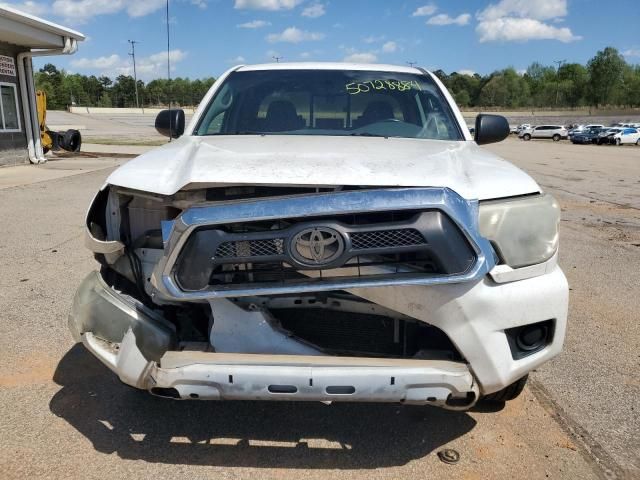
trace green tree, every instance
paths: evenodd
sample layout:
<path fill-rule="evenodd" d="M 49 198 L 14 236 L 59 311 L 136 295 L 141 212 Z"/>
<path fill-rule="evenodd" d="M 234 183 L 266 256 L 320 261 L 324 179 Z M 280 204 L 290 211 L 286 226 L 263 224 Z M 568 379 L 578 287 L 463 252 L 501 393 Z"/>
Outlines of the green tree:
<path fill-rule="evenodd" d="M 590 92 L 590 98 L 595 106 L 610 104 L 612 97 L 612 93 L 621 85 L 626 62 L 618 50 L 612 47 L 608 47 L 599 52 L 588 62 L 587 67 L 590 78 L 589 82 Z"/>

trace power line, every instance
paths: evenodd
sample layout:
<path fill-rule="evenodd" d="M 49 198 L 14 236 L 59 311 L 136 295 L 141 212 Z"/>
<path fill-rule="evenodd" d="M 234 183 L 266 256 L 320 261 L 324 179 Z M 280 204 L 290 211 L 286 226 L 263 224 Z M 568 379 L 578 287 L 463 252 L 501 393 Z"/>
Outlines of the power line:
<path fill-rule="evenodd" d="M 136 104 L 136 108 L 139 108 L 138 85 L 137 84 L 136 61 L 135 58 L 135 47 L 136 43 L 141 43 L 135 40 L 128 40 L 128 41 L 131 46 L 132 51 L 128 55 L 132 56 L 133 62 L 134 75 L 135 89 Z"/>

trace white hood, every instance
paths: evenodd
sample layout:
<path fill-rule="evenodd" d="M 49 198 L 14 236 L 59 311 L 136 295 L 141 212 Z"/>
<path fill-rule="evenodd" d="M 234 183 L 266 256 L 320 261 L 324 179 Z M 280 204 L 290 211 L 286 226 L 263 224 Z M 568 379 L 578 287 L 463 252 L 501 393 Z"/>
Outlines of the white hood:
<path fill-rule="evenodd" d="M 398 187 L 448 187 L 467 199 L 489 199 L 520 195 L 540 191 L 538 185 L 523 171 L 469 141 L 443 141 L 397 138 L 272 135 L 252 136 L 217 136 L 203 137 L 187 136 L 142 155 L 117 169 L 107 180 L 109 184 L 166 195 L 171 195 L 188 186 L 208 186 L 214 184 L 236 185 L 363 186 Z"/>

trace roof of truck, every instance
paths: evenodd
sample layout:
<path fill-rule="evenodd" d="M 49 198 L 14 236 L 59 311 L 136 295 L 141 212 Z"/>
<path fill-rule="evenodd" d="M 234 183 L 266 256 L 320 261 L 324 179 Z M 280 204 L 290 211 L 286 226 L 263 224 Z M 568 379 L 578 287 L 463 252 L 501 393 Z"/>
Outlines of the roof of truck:
<path fill-rule="evenodd" d="M 346 63 L 336 62 L 292 62 L 286 63 L 273 63 L 239 66 L 236 71 L 280 70 L 351 70 L 374 71 L 402 73 L 422 74 L 423 70 L 413 67 L 395 65 L 377 64 Z"/>

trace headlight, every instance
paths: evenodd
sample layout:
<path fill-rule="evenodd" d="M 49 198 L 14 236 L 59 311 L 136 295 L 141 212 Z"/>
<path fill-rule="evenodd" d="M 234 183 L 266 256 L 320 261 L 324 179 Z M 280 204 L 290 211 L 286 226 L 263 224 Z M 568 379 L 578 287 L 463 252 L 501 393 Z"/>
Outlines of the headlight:
<path fill-rule="evenodd" d="M 544 262 L 550 259 L 558 249 L 558 229 L 560 217 L 560 209 L 556 200 L 551 195 L 545 194 L 516 199 L 481 202 L 479 212 L 479 225 L 481 235 L 491 241 L 502 261 L 514 269 Z"/>

